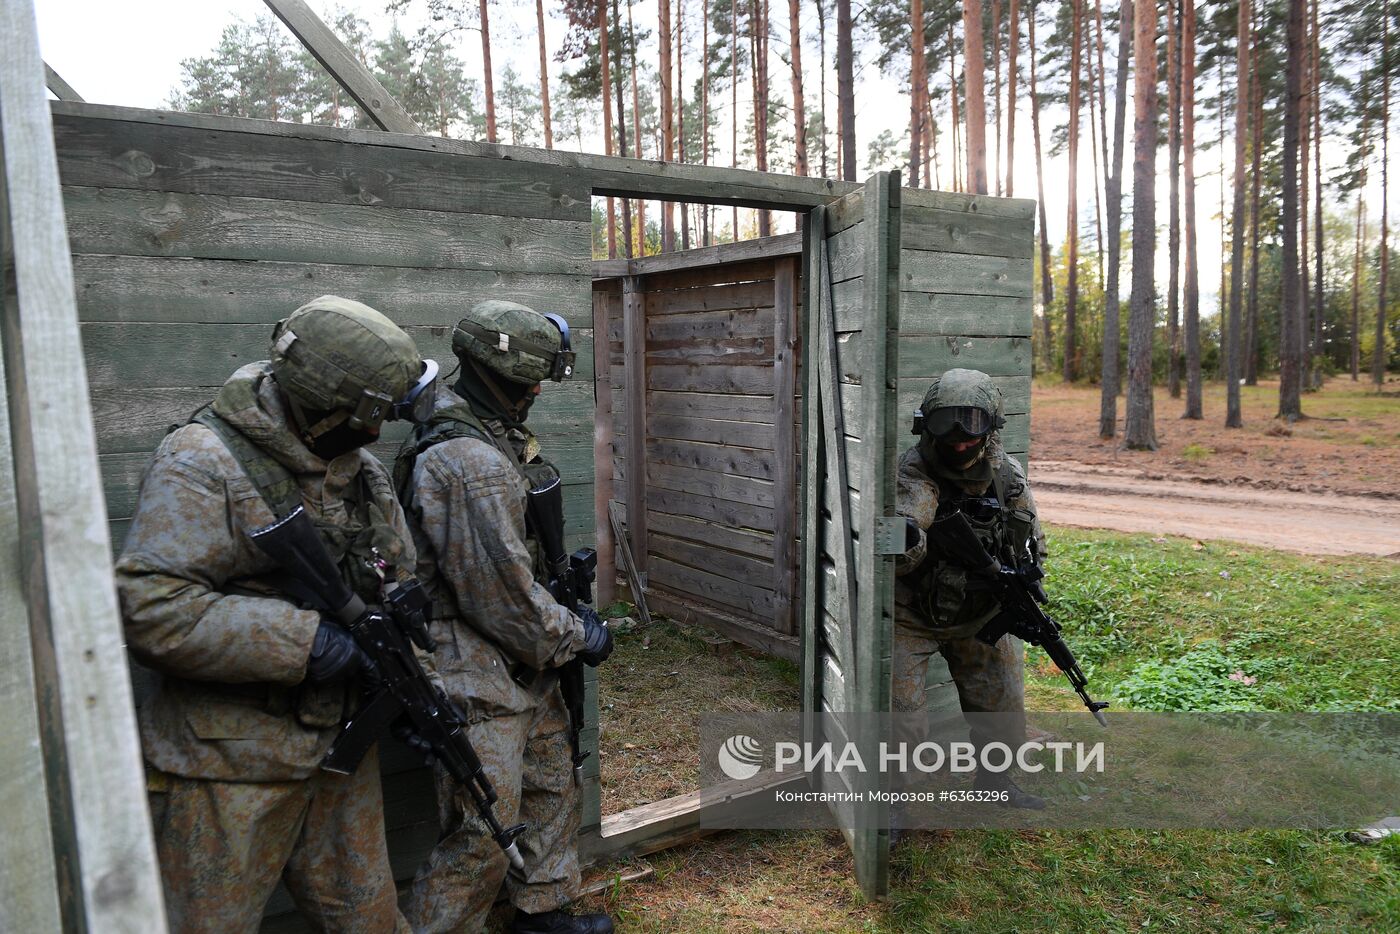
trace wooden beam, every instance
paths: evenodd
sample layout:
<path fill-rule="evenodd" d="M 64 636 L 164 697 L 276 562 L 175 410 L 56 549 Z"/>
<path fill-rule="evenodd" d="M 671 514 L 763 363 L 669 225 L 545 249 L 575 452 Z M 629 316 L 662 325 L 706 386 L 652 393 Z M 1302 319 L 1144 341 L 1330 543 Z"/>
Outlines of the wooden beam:
<path fill-rule="evenodd" d="M 623 282 L 624 373 L 626 398 L 627 528 L 630 541 L 632 558 L 644 589 L 646 585 L 647 556 L 646 495 L 646 398 L 647 378 L 645 309 L 644 296 L 638 278 L 630 275 Z"/>
<path fill-rule="evenodd" d="M 165 930 L 165 919 L 127 663 L 120 625 L 85 372 L 51 122 L 32 4 L 27 0 L 0 0 L 0 36 L 5 37 L 0 63 L 0 136 L 14 276 L 7 275 L 0 331 L 4 352 L 16 509 L 0 519 L 21 529 L 18 584 L 27 607 L 38 694 L 38 711 L 58 875 L 52 880 L 62 904 L 63 929 L 125 932 Z M 36 857 L 26 852 L 5 860 L 6 866 Z"/>
<path fill-rule="evenodd" d="M 65 101 L 81 102 L 85 100 L 45 61 L 44 66 L 47 88 L 60 100 Z"/>
<path fill-rule="evenodd" d="M 785 256 L 776 260 L 774 286 L 774 387 L 773 392 L 774 434 L 774 586 L 776 601 L 775 625 L 784 633 L 795 636 L 797 628 L 794 610 L 796 603 L 797 532 L 795 418 L 798 335 L 797 288 L 801 235 L 797 234 L 799 255 Z"/>
<path fill-rule="evenodd" d="M 594 292 L 593 296 L 594 372 L 594 511 L 596 547 L 598 556 L 596 606 L 605 607 L 616 599 L 615 543 L 610 515 L 610 504 L 614 496 L 612 388 L 608 361 L 608 345 L 607 292 Z"/>
<path fill-rule="evenodd" d="M 264 0 L 268 6 L 337 82 L 348 92 L 381 130 L 422 135 L 422 130 L 403 108 L 387 91 L 373 74 L 324 23 L 304 0 Z"/>
<path fill-rule="evenodd" d="M 802 238 L 800 232 L 715 245 L 683 251 L 676 251 L 627 260 L 594 260 L 594 278 L 613 278 L 625 275 L 646 275 L 796 255 L 801 254 Z"/>

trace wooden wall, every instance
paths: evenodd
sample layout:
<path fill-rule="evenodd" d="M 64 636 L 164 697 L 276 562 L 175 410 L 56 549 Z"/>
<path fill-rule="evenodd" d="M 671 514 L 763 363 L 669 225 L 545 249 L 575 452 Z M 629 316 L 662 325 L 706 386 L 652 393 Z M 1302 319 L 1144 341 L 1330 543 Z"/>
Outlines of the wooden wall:
<path fill-rule="evenodd" d="M 595 297 L 607 314 L 612 430 L 612 499 L 628 508 L 639 490 L 646 516 L 631 518 L 629 535 L 639 540 L 638 564 L 646 569 L 648 605 L 678 620 L 699 622 L 746 644 L 795 660 L 798 653 L 796 602 L 796 386 L 800 237 L 793 235 L 632 262 L 633 275 L 595 279 Z M 644 477 L 638 484 L 631 467 L 632 435 L 643 424 Z M 625 306 L 633 294 L 643 319 L 630 352 Z M 628 367 L 640 360 L 645 391 L 628 392 Z M 645 404 L 640 422 L 632 406 L 638 398 Z"/>
<path fill-rule="evenodd" d="M 450 329 L 470 303 L 496 296 L 562 314 L 572 327 L 578 365 L 572 382 L 547 385 L 530 418 L 564 477 L 570 549 L 594 540 L 592 420 L 593 373 L 589 201 L 586 182 L 567 182 L 560 171 L 544 166 L 320 138 L 297 138 L 298 126 L 247 122 L 247 132 L 89 118 L 57 112 L 54 124 L 101 471 L 115 549 L 119 548 L 136 501 L 141 473 L 169 425 L 185 421 L 241 364 L 265 358 L 273 324 L 309 299 L 328 292 L 364 301 L 405 327 L 426 354 L 451 371 Z M 390 853 L 398 878 L 409 878 L 437 838 L 437 823 L 429 772 L 394 743 L 381 750 Z M 390 463 L 405 427 L 390 424 L 374 452 Z M 271 914 L 291 908 L 281 893 L 268 907 Z"/>

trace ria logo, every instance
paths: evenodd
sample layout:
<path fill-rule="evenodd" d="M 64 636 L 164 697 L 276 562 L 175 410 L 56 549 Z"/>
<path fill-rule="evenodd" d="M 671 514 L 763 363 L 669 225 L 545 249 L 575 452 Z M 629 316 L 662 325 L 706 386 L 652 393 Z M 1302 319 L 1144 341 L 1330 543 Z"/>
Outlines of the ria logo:
<path fill-rule="evenodd" d="M 759 742 L 748 735 L 740 734 L 729 737 L 721 747 L 718 753 L 718 761 L 721 769 L 726 776 L 734 780 L 746 780 L 755 776 L 761 770 L 763 759 L 762 748 Z"/>

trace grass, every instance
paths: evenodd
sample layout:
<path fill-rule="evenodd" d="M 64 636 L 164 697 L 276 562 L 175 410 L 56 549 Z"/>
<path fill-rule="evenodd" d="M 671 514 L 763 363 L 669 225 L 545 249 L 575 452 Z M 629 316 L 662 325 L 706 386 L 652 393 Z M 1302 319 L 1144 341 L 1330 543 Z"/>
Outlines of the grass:
<path fill-rule="evenodd" d="M 1192 443 L 1185 446 L 1182 451 L 1183 458 L 1194 463 L 1202 463 L 1209 459 L 1210 455 L 1215 452 L 1209 447 L 1198 443 Z"/>
<path fill-rule="evenodd" d="M 1219 931 L 1400 930 L 1400 838 L 1360 847 L 1329 831 L 1174 831 L 953 831 L 912 835 L 892 856 L 891 895 L 885 903 L 867 903 L 856 888 L 844 843 L 836 832 L 747 832 L 726 834 L 647 858 L 657 873 L 652 881 L 618 885 L 586 904 L 614 912 L 627 932 L 841 931 L 900 932 Z M 1051 535 L 1051 606 L 1099 692 L 1125 707 L 1293 710 L 1400 709 L 1400 565 L 1382 560 L 1308 558 L 1236 546 L 1056 528 Z M 667 732 L 683 732 L 690 717 L 733 692 L 738 704 L 790 700 L 797 684 L 791 667 L 740 654 L 717 659 L 686 631 L 664 624 L 653 628 L 650 647 L 642 650 L 643 632 L 621 638 L 615 661 L 647 718 L 604 720 L 606 748 L 634 740 L 611 734 L 628 722 L 647 743 L 655 740 L 657 717 L 668 709 Z M 1074 709 L 1077 701 L 1038 651 L 1028 652 L 1028 706 L 1043 709 Z M 688 671 L 687 683 L 730 678 L 700 695 L 674 692 L 674 670 Z M 1231 680 L 1236 670 L 1255 681 Z"/>

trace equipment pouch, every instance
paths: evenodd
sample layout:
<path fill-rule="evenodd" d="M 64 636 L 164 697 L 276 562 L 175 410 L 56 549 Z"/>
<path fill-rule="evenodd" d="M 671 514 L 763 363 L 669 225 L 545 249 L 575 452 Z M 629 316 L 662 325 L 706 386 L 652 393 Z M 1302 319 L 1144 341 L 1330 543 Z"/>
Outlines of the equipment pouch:
<path fill-rule="evenodd" d="M 955 621 L 967 598 L 967 571 L 958 565 L 942 562 L 930 576 L 929 616 L 937 625 L 950 625 Z"/>

